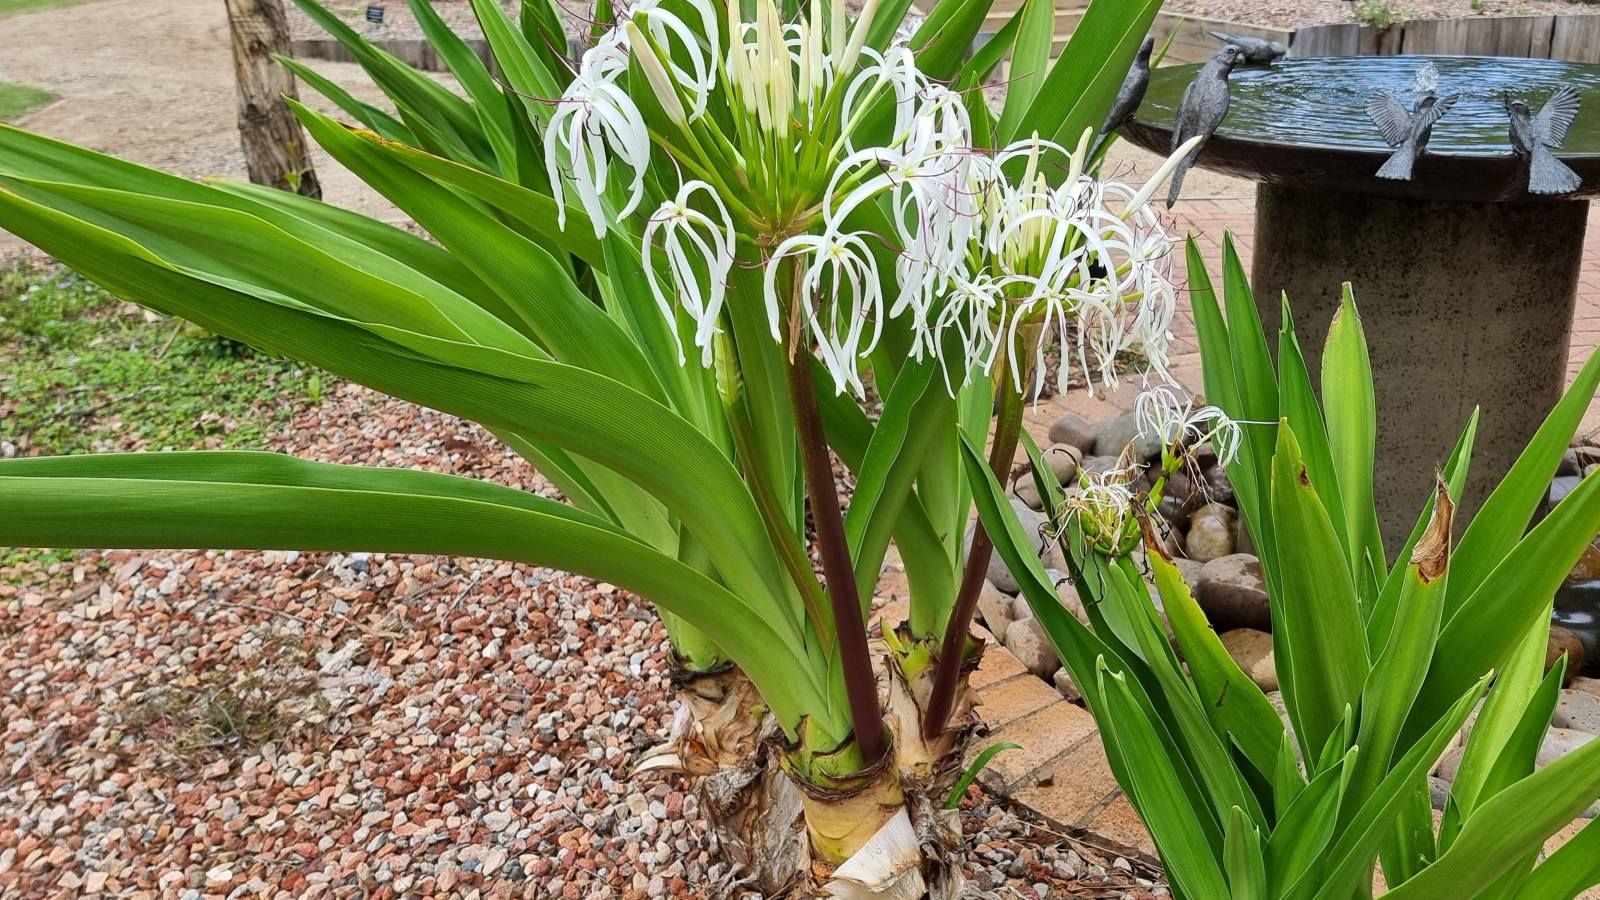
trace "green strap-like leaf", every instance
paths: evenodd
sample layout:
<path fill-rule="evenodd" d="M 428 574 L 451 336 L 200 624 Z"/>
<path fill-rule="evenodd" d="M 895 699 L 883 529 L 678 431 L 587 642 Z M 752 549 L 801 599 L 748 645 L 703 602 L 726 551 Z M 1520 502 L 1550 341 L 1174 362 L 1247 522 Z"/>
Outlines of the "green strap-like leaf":
<path fill-rule="evenodd" d="M 1042 137 L 1074 147 L 1087 129 L 1100 129 L 1129 70 L 1136 53 L 1162 4 L 1162 0 L 1092 0 L 1071 36 L 1066 47 L 1046 77 L 1015 132 L 1021 136 L 1037 132 Z"/>
<path fill-rule="evenodd" d="M 1229 900 L 1270 900 L 1260 831 L 1243 811 L 1236 807 L 1230 813 L 1224 841 L 1224 867 L 1229 885 Z"/>
<path fill-rule="evenodd" d="M 294 58 L 286 56 L 275 56 L 276 60 L 297 77 L 362 124 L 388 139 L 413 144 L 418 140 L 406 126 L 383 110 L 359 100 L 339 85 Z"/>
<path fill-rule="evenodd" d="M 1570 900 L 1589 887 L 1600 884 L 1600 818 L 1590 821 L 1581 831 L 1538 866 L 1516 894 L 1516 900 Z"/>
<path fill-rule="evenodd" d="M 1356 739 L 1363 752 L 1352 779 L 1351 806 L 1363 802 L 1385 774 L 1407 714 L 1428 669 L 1441 622 L 1448 573 L 1454 508 L 1442 483 L 1435 493 L 1435 511 L 1426 536 L 1413 556 L 1403 564 L 1405 582 L 1398 598 L 1395 624 L 1387 642 L 1378 652 L 1361 694 L 1360 721 Z"/>
<path fill-rule="evenodd" d="M 1055 5 L 1053 0 L 1024 0 L 1021 9 L 1012 16 L 1018 24 L 1006 80 L 1006 96 L 999 122 L 998 132 L 1001 146 L 1028 135 L 1017 135 L 1017 129 L 1042 86 L 1048 72 L 1056 25 Z"/>
<path fill-rule="evenodd" d="M 1322 359 L 1322 388 L 1333 464 L 1336 468 L 1344 518 L 1340 525 L 1356 582 L 1360 588 L 1366 569 L 1363 558 L 1385 561 L 1373 497 L 1373 472 L 1375 448 L 1376 414 L 1372 374 L 1366 339 L 1349 284 L 1344 284 L 1342 302 L 1331 323 Z M 1377 573 L 1380 581 L 1387 576 L 1387 568 Z"/>
<path fill-rule="evenodd" d="M 1385 896 L 1397 900 L 1430 900 L 1434 898 L 1471 896 L 1538 848 L 1552 834 L 1575 819 L 1600 793 L 1600 741 L 1593 741 L 1561 757 L 1486 801 L 1465 824 L 1454 844 L 1435 863 Z"/>
<path fill-rule="evenodd" d="M 1167 615 L 1203 706 L 1219 736 L 1234 741 L 1244 755 L 1264 777 L 1273 773 L 1285 729 L 1274 708 L 1258 686 L 1239 668 L 1209 624 L 1177 567 L 1156 549 L 1147 548 L 1148 560 Z"/>
<path fill-rule="evenodd" d="M 1600 477 L 1591 476 L 1585 480 L 1512 550 L 1443 627 L 1426 677 L 1405 732 L 1414 735 L 1448 703 L 1448 696 L 1489 669 L 1502 667 L 1531 628 L 1539 627 L 1558 587 L 1600 528 Z"/>
<path fill-rule="evenodd" d="M 1315 888 L 1314 900 L 1346 900 L 1370 882 L 1379 848 L 1391 829 L 1411 786 L 1429 771 L 1459 730 L 1489 681 L 1487 674 L 1468 689 L 1391 768 L 1379 786 L 1336 838 L 1314 880 L 1309 873 L 1290 892 L 1298 897 L 1302 890 Z"/>
<path fill-rule="evenodd" d="M 422 358 L 416 350 L 430 344 L 416 335 L 409 350 L 378 337 L 377 332 L 309 310 L 279 304 L 182 276 L 125 238 L 0 191 L 0 225 L 35 244 L 114 293 L 270 351 L 300 359 L 392 395 L 583 454 L 647 488 L 704 540 L 730 588 L 777 603 L 786 588 L 748 491 L 724 456 L 687 422 L 649 398 L 612 380 L 569 365 L 526 358 L 488 374 L 458 365 L 494 363 L 497 351 L 439 342 L 444 360 Z M 799 622 L 791 622 L 797 643 Z M 506 364 L 519 358 L 504 354 Z"/>
<path fill-rule="evenodd" d="M 1359 760 L 1360 750 L 1352 747 L 1338 762 L 1322 771 L 1299 791 L 1280 817 L 1267 842 L 1266 853 L 1271 896 L 1283 897 L 1290 886 L 1296 884 L 1319 864 L 1336 832 L 1345 790 L 1353 767 Z"/>
<path fill-rule="evenodd" d="M 1102 657 L 1097 670 L 1101 692 L 1116 710 L 1100 721 L 1103 736 L 1108 743 L 1114 742 L 1131 773 L 1124 787 L 1160 850 L 1170 882 L 1186 897 L 1227 897 L 1229 892 L 1218 859 L 1168 757 L 1161 750 L 1154 724 L 1144 713 L 1135 698 L 1124 675 L 1110 671 Z"/>
<path fill-rule="evenodd" d="M 113 454 L 0 461 L 0 543 L 16 546 L 365 550 L 489 557 L 551 567 L 604 579 L 639 593 L 715 636 L 752 679 L 791 731 L 808 709 L 820 708 L 815 683 L 803 661 L 785 652 L 791 645 L 747 600 L 590 515 L 535 495 L 486 482 L 418 471 L 329 465 L 266 453 L 204 452 L 197 453 Z"/>
<path fill-rule="evenodd" d="M 1359 706 L 1362 687 L 1369 671 L 1365 633 L 1357 599 L 1337 534 L 1308 476 L 1295 435 L 1286 423 L 1280 423 L 1272 474 L 1272 518 L 1279 538 L 1278 550 L 1283 592 L 1282 615 L 1274 617 L 1274 631 L 1281 631 L 1292 650 L 1293 693 L 1284 696 L 1294 717 L 1296 734 L 1309 763 L 1323 747 L 1348 708 Z"/>
<path fill-rule="evenodd" d="M 1464 603 L 1479 589 L 1523 537 L 1550 484 L 1571 439 L 1600 386 L 1600 353 L 1590 355 L 1574 382 L 1488 498 L 1460 539 L 1461 558 L 1447 597 L 1446 622 L 1451 622 Z"/>

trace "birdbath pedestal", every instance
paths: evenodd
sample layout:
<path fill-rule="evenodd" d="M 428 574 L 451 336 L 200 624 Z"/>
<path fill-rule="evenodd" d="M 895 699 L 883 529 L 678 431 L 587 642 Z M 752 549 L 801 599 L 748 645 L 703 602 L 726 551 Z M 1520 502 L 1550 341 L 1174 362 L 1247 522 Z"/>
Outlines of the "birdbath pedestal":
<path fill-rule="evenodd" d="M 1429 57 L 1439 69 L 1439 93 L 1461 98 L 1439 123 L 1409 182 L 1374 177 L 1392 150 L 1365 112 L 1367 100 L 1377 89 L 1404 92 L 1424 58 L 1400 56 L 1285 59 L 1273 67 L 1235 71 L 1230 114 L 1197 160 L 1201 167 L 1257 181 L 1253 269 L 1254 301 L 1270 336 L 1281 326 L 1281 294 L 1292 301 L 1297 335 L 1316 383 L 1322 348 L 1345 281 L 1351 282 L 1370 346 L 1378 408 L 1375 498 L 1386 545 L 1394 554 L 1407 536 L 1431 488 L 1433 467 L 1444 463 L 1475 405 L 1483 409 L 1463 510 L 1469 516 L 1502 478 L 1562 393 L 1590 197 L 1600 189 L 1600 66 L 1546 60 Z M 1526 165 L 1511 153 L 1502 91 L 1526 99 L 1535 110 L 1562 84 L 1581 92 L 1585 103 L 1558 157 L 1583 178 L 1580 190 L 1557 197 L 1528 195 Z M 1179 98 L 1197 66 L 1158 69 L 1137 120 L 1123 129 L 1124 136 L 1147 150 L 1167 154 Z"/>

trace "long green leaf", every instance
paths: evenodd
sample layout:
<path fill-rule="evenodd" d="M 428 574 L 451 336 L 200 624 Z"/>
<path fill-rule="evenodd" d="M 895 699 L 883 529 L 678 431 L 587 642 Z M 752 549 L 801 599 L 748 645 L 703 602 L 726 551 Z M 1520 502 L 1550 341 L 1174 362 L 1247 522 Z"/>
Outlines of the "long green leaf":
<path fill-rule="evenodd" d="M 1546 838 L 1576 818 L 1600 793 L 1600 740 L 1574 750 L 1487 800 L 1463 827 L 1457 840 L 1435 863 L 1385 896 L 1398 900 L 1469 896 L 1541 846 Z"/>
<path fill-rule="evenodd" d="M 1293 652 L 1292 666 L 1294 693 L 1284 696 L 1295 716 L 1296 734 L 1309 763 L 1335 729 L 1346 708 L 1359 706 L 1362 687 L 1369 671 L 1365 634 L 1356 596 L 1335 530 L 1308 476 L 1295 436 L 1286 423 L 1280 423 L 1272 476 L 1272 519 L 1280 539 L 1278 549 L 1284 595 L 1282 616 L 1274 619 L 1275 630 L 1281 630 Z"/>
<path fill-rule="evenodd" d="M 201 452 L 197 453 L 113 454 L 0 461 L 0 503 L 9 513 L 0 519 L 0 543 L 16 546 L 367 550 L 491 557 L 557 568 L 604 579 L 639 593 L 715 636 L 756 682 L 764 697 L 791 729 L 817 702 L 817 684 L 802 661 L 784 651 L 792 645 L 744 598 L 585 513 L 523 491 L 459 477 L 408 470 L 328 465 L 265 453 Z"/>
<path fill-rule="evenodd" d="M 1600 353 L 1590 355 L 1571 386 L 1481 508 L 1460 539 L 1461 559 L 1447 598 L 1446 623 L 1452 622 L 1453 618 L 1521 540 L 1552 479 L 1571 438 L 1577 430 L 1600 385 Z"/>
<path fill-rule="evenodd" d="M 1264 777 L 1272 774 L 1285 730 L 1282 721 L 1260 688 L 1241 670 L 1210 627 L 1176 565 L 1165 556 L 1164 549 L 1146 539 L 1147 558 L 1166 613 L 1203 706 L 1220 738 L 1232 741 Z"/>
<path fill-rule="evenodd" d="M 1018 23 L 1007 76 L 1006 96 L 999 122 L 998 135 L 1002 146 L 1024 136 L 1016 134 L 1025 114 L 1042 87 L 1050 64 L 1050 56 L 1055 35 L 1056 19 L 1054 0 L 1024 0 L 1022 7 L 1012 18 Z"/>
<path fill-rule="evenodd" d="M 689 424 L 649 398 L 613 380 L 570 366 L 437 340 L 439 358 L 425 359 L 351 323 L 183 277 L 125 238 L 0 191 L 0 223 L 115 293 L 270 351 L 298 358 L 392 395 L 583 454 L 646 487 L 704 540 L 731 588 L 772 600 L 786 590 L 749 493 L 723 455 Z M 411 335 L 414 349 L 430 346 L 420 335 Z M 467 360 L 485 372 L 456 365 Z"/>
<path fill-rule="evenodd" d="M 1368 557 L 1381 563 L 1385 560 L 1373 499 L 1373 471 L 1375 450 L 1376 414 L 1372 374 L 1364 332 L 1349 283 L 1344 284 L 1342 302 L 1331 323 L 1322 358 L 1322 387 L 1333 463 L 1336 469 L 1344 514 L 1341 530 L 1351 563 L 1352 574 L 1360 588 L 1366 574 Z M 1377 573 L 1380 580 L 1387 575 L 1386 569 Z"/>
<path fill-rule="evenodd" d="M 1600 884 L 1600 818 L 1590 821 L 1581 831 L 1538 866 L 1516 894 L 1516 900 L 1570 900 L 1588 887 Z"/>
<path fill-rule="evenodd" d="M 1062 53 L 1045 78 L 1015 133 L 1022 135 L 1037 133 L 1042 137 L 1075 146 L 1084 131 L 1101 127 L 1163 0 L 1092 0 Z"/>
<path fill-rule="evenodd" d="M 1485 675 L 1466 691 L 1391 768 L 1377 789 L 1343 830 L 1326 855 L 1317 880 L 1307 884 L 1303 877 L 1300 886 L 1316 888 L 1314 900 L 1344 900 L 1370 884 L 1374 861 L 1382 842 L 1391 829 L 1411 786 L 1428 772 L 1461 727 L 1491 676 Z"/>
<path fill-rule="evenodd" d="M 1491 668 L 1501 668 L 1530 629 L 1538 626 L 1557 588 L 1600 528 L 1600 477 L 1591 476 L 1585 480 L 1510 552 L 1445 625 L 1434 652 L 1432 663 L 1407 726 L 1407 734 L 1417 734 L 1426 722 L 1439 713 L 1453 692 Z"/>

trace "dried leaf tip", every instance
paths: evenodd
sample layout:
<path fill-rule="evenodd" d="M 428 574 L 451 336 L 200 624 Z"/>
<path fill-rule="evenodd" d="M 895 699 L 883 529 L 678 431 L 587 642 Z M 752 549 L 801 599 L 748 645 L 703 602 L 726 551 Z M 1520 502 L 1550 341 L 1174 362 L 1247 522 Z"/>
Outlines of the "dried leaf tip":
<path fill-rule="evenodd" d="M 1443 575 L 1447 569 L 1455 505 L 1450 497 L 1448 487 L 1441 476 L 1436 473 L 1436 497 L 1434 510 L 1427 527 L 1414 549 L 1411 559 L 1424 583 L 1431 583 Z"/>
<path fill-rule="evenodd" d="M 1166 545 L 1152 523 L 1151 516 L 1140 510 L 1137 517 L 1148 553 L 1155 554 L 1169 564 L 1173 562 L 1173 558 Z"/>

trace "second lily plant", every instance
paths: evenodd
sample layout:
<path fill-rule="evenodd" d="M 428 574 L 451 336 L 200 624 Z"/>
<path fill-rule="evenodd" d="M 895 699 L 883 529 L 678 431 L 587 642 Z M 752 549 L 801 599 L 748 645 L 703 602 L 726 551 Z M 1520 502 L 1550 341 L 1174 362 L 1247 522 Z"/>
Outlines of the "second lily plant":
<path fill-rule="evenodd" d="M 596 25 L 573 60 L 554 6 L 530 1 L 515 23 L 497 2 L 473 0 L 497 76 L 419 0 L 410 5 L 467 95 L 443 91 L 306 0 L 301 5 L 349 46 L 396 105 L 394 116 L 355 100 L 299 64 L 288 63 L 365 127 L 355 128 L 297 105 L 307 130 L 328 152 L 414 219 L 432 241 L 343 210 L 246 184 L 197 184 L 13 129 L 0 129 L 0 223 L 118 295 L 385 392 L 484 424 L 543 474 L 560 500 L 493 484 L 419 472 L 334 466 L 251 452 L 140 454 L 0 461 L 0 545 L 374 550 L 492 557 L 571 570 L 628 587 L 660 608 L 675 646 L 685 703 L 673 740 L 645 764 L 703 775 L 726 853 L 767 893 L 816 885 L 832 895 L 953 896 L 960 888 L 954 834 L 929 803 L 953 782 L 968 715 L 966 679 L 983 650 L 967 629 L 992 549 L 981 530 L 963 546 L 972 500 L 962 462 L 962 442 L 990 443 L 990 467 L 1003 474 L 1015 453 L 1025 395 L 1043 387 L 1046 348 L 1060 347 L 1059 380 L 1114 381 L 1120 363 L 1161 371 L 1175 302 L 1169 237 L 1146 203 L 1166 169 L 1139 190 L 1096 178 L 1088 148 L 1160 3 L 1095 0 L 1059 61 L 1050 62 L 1054 6 L 1031 0 L 993 41 L 969 56 L 988 0 L 944 0 L 910 28 L 907 0 L 870 0 L 853 20 L 839 2 L 660 0 L 594 10 Z M 910 621 L 885 625 L 890 691 L 881 697 L 869 650 L 868 605 L 892 539 L 912 588 Z M 981 85 L 1009 53 L 1008 86 L 992 112 Z M 875 419 L 861 411 L 870 388 L 883 403 Z"/>

